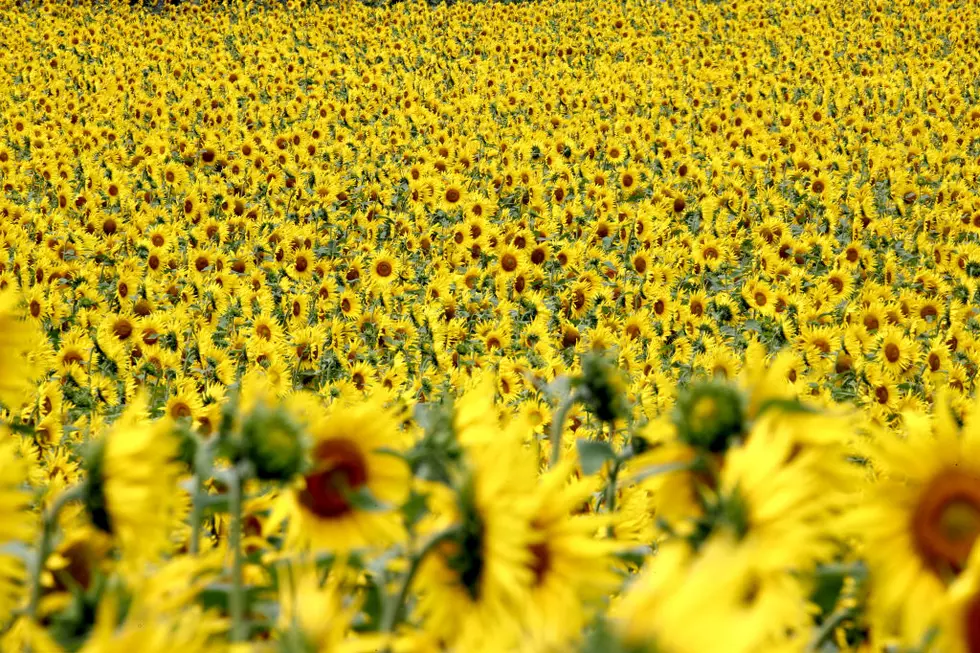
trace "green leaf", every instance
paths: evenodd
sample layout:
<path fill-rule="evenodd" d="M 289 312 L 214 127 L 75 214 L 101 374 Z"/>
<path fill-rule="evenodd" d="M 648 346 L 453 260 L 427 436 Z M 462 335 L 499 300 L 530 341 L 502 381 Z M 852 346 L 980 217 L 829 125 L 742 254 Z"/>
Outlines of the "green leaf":
<path fill-rule="evenodd" d="M 774 409 L 789 413 L 808 413 L 812 414 L 818 412 L 814 409 L 805 405 L 795 398 L 791 399 L 778 398 L 774 398 L 765 401 L 761 404 L 757 412 L 758 417 L 762 415 L 769 410 Z"/>
<path fill-rule="evenodd" d="M 414 526 L 427 512 L 427 496 L 413 490 L 404 504 L 401 509 L 406 524 L 410 527 Z"/>
<path fill-rule="evenodd" d="M 654 551 L 652 547 L 644 545 L 644 546 L 635 547 L 617 552 L 615 556 L 627 563 L 636 567 L 642 567 Z"/>
<path fill-rule="evenodd" d="M 368 582 L 362 591 L 363 601 L 361 614 L 364 616 L 364 622 L 354 627 L 358 630 L 369 631 L 377 630 L 380 625 L 382 614 L 384 607 L 384 595 L 377 583 L 373 582 Z"/>
<path fill-rule="evenodd" d="M 356 509 L 367 512 L 379 512 L 388 511 L 392 509 L 390 505 L 382 502 L 374 497 L 367 486 L 363 486 L 354 490 L 349 489 L 344 492 L 344 496 L 350 503 Z"/>
<path fill-rule="evenodd" d="M 605 463 L 615 458 L 615 453 L 609 443 L 585 439 L 578 439 L 576 445 L 582 470 L 587 475 L 591 475 L 599 471 Z"/>
<path fill-rule="evenodd" d="M 229 498 L 227 493 L 223 494 L 207 495 L 201 495 L 201 503 L 204 515 L 214 513 L 221 513 L 229 511 Z"/>
<path fill-rule="evenodd" d="M 205 610 L 210 609 L 217 609 L 223 612 L 227 612 L 229 608 L 229 596 L 233 589 L 232 583 L 228 582 L 215 582 L 208 585 L 201 590 L 199 597 L 201 605 Z M 261 593 L 262 588 L 257 586 L 246 586 L 242 589 L 245 596 L 247 606 L 254 602 L 255 597 Z"/>

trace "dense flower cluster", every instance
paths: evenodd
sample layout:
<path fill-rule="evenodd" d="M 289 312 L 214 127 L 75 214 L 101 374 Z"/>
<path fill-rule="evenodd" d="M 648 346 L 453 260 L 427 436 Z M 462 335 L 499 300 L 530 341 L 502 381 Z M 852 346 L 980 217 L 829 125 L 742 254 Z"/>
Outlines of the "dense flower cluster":
<path fill-rule="evenodd" d="M 980 103 L 980 12 L 967 0 L 583 2 L 315 7 L 302 3 L 183 4 L 155 13 L 118 4 L 31 6 L 0 0 L 0 550 L 0 651 L 23 651 L 651 651 L 666 653 L 875 650 L 980 652 L 980 407 L 973 398 L 980 356 Z"/>

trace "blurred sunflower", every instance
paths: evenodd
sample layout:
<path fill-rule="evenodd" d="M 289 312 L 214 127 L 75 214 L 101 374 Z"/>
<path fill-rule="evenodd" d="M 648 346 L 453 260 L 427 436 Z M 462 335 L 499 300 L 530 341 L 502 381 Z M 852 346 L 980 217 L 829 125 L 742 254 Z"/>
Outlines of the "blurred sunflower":
<path fill-rule="evenodd" d="M 341 551 L 393 543 L 405 538 L 400 516 L 395 510 L 408 495 L 410 472 L 404 461 L 395 455 L 403 440 L 392 414 L 381 405 L 379 399 L 370 399 L 355 405 L 335 406 L 327 410 L 320 409 L 303 417 L 311 440 L 308 470 L 297 485 L 285 497 L 289 539 L 294 545 L 311 547 L 316 550 Z M 380 502 L 381 507 L 369 508 L 364 502 Z"/>

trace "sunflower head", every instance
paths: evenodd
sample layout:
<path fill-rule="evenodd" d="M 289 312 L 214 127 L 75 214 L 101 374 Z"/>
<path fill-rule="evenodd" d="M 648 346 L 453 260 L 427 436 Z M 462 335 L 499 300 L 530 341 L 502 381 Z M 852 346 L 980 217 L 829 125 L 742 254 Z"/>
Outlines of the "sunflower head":
<path fill-rule="evenodd" d="M 674 422 L 681 440 L 696 448 L 716 453 L 725 451 L 734 439 L 742 434 L 744 426 L 744 415 L 743 400 L 736 388 L 726 383 L 712 380 L 692 383 L 678 398 L 674 411 Z"/>
<path fill-rule="evenodd" d="M 241 433 L 242 455 L 252 463 L 257 478 L 267 480 L 287 480 L 293 478 L 301 470 L 306 452 L 301 429 L 282 406 L 271 407 L 263 402 L 256 405 L 244 419 Z"/>
<path fill-rule="evenodd" d="M 626 416 L 629 410 L 625 394 L 625 385 L 620 372 L 605 356 L 596 352 L 592 352 L 582 357 L 582 374 L 576 383 L 585 406 L 599 419 L 604 422 L 610 422 Z"/>
<path fill-rule="evenodd" d="M 92 442 L 85 461 L 87 475 L 83 487 L 83 503 L 93 525 L 116 538 L 123 554 L 124 562 L 131 563 L 153 559 L 167 547 L 176 495 L 175 487 L 179 466 L 177 462 L 179 442 L 174 435 L 171 422 L 165 419 L 150 421 L 146 413 L 146 397 L 139 395 L 103 438 Z"/>
<path fill-rule="evenodd" d="M 401 438 L 394 417 L 374 399 L 352 406 L 343 406 L 305 416 L 311 440 L 305 474 L 292 493 L 292 511 L 296 517 L 291 523 L 290 539 L 294 542 L 331 550 L 344 550 L 397 541 L 404 532 L 396 510 L 407 494 L 410 471 L 404 461 L 385 449 L 398 449 Z"/>

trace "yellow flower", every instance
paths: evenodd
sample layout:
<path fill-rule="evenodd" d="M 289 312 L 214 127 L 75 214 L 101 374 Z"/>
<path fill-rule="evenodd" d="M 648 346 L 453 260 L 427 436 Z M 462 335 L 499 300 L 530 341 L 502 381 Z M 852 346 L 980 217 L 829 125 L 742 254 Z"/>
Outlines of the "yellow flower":
<path fill-rule="evenodd" d="M 138 605 L 130 608 L 122 625 L 117 628 L 119 610 L 117 597 L 110 595 L 103 599 L 98 608 L 94 628 L 84 646 L 80 649 L 81 653 L 123 653 L 127 651 L 139 651 L 149 653 L 161 653 L 173 651 L 188 653 L 222 652 L 229 650 L 225 635 L 227 628 L 227 621 L 196 607 L 188 608 L 172 614 L 158 612 L 153 606 Z"/>
<path fill-rule="evenodd" d="M 26 314 L 20 307 L 20 295 L 14 291 L 9 289 L 0 292 L 0 401 L 9 409 L 16 409 L 29 398 L 35 371 L 28 359 L 28 355 L 32 349 L 38 345 L 38 339 L 30 324 L 25 320 Z"/>
<path fill-rule="evenodd" d="M 13 609 L 20 603 L 23 589 L 21 585 L 25 571 L 22 561 L 18 556 L 4 551 L 5 546 L 18 543 L 25 544 L 33 537 L 35 519 L 30 509 L 30 495 L 26 488 L 28 469 L 28 462 L 18 455 L 16 443 L 4 427 L 0 432 L 0 523 L 4 524 L 0 538 L 0 621 L 5 622 L 10 616 Z"/>
<path fill-rule="evenodd" d="M 388 545 L 403 539 L 405 535 L 397 509 L 408 495 L 410 472 L 405 462 L 387 449 L 398 450 L 402 439 L 395 420 L 389 411 L 381 406 L 377 398 L 354 405 L 335 406 L 328 410 L 319 409 L 303 417 L 311 440 L 309 470 L 286 497 L 289 517 L 289 540 L 295 545 L 311 547 L 316 550 L 340 551 Z M 378 501 L 381 507 L 365 509 L 358 504 L 359 500 Z M 366 491 L 371 496 L 359 498 L 351 495 Z"/>
<path fill-rule="evenodd" d="M 689 551 L 683 542 L 675 541 L 660 548 L 626 593 L 610 607 L 610 615 L 615 629 L 629 646 L 645 651 L 668 651 L 672 653 L 699 653 L 705 651 L 725 651 L 736 653 L 756 650 L 764 638 L 765 615 L 751 605 L 755 583 L 745 553 L 722 542 L 710 543 L 698 556 Z"/>
<path fill-rule="evenodd" d="M 436 525 L 453 528 L 452 536 L 440 541 L 420 565 L 416 580 L 418 595 L 417 609 L 427 632 L 461 650 L 486 651 L 505 650 L 519 642 L 534 577 L 533 537 L 530 528 L 533 507 L 525 498 L 535 482 L 533 460 L 517 438 L 503 437 L 493 446 L 475 445 L 467 448 L 467 476 L 458 491 L 436 488 L 430 496 L 434 508 L 431 528 Z"/>
<path fill-rule="evenodd" d="M 321 579 L 322 573 L 309 561 L 280 567 L 284 577 L 281 583 L 279 602 L 280 608 L 278 625 L 281 640 L 291 642 L 298 638 L 302 644 L 327 653 L 346 650 L 344 643 L 352 620 L 359 610 L 359 601 L 345 604 L 345 596 L 352 592 L 350 573 L 339 562 L 332 567 L 324 583 Z"/>
<path fill-rule="evenodd" d="M 145 394 L 137 397 L 94 448 L 88 459 L 85 487 L 85 502 L 92 524 L 113 536 L 119 545 L 126 570 L 132 572 L 148 561 L 154 560 L 170 546 L 169 539 L 177 497 L 176 480 L 179 469 L 176 459 L 178 444 L 168 420 L 150 421 L 147 415 L 147 398 Z"/>
<path fill-rule="evenodd" d="M 938 634 L 937 649 L 950 653 L 972 653 L 980 648 L 980 547 L 974 547 L 966 567 L 950 588 L 937 612 L 938 618 Z"/>
<path fill-rule="evenodd" d="M 586 622 L 599 608 L 598 601 L 612 592 L 619 583 L 619 576 L 615 573 L 612 553 L 624 546 L 599 535 L 611 520 L 609 516 L 578 514 L 588 503 L 596 489 L 595 477 L 589 480 L 569 479 L 576 463 L 569 459 L 541 476 L 531 498 L 530 529 L 530 567 L 533 573 L 527 619 L 527 637 L 545 650 L 554 650 L 566 646 L 579 635 Z"/>
<path fill-rule="evenodd" d="M 963 426 L 959 427 L 941 397 L 932 416 L 908 414 L 904 416 L 904 437 L 885 432 L 879 433 L 866 449 L 874 473 L 850 521 L 853 531 L 861 540 L 871 573 L 871 608 L 876 619 L 885 624 L 895 624 L 905 643 L 912 644 L 932 625 L 946 590 L 966 568 L 980 529 L 980 414 L 974 402 Z"/>

